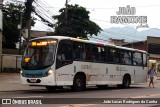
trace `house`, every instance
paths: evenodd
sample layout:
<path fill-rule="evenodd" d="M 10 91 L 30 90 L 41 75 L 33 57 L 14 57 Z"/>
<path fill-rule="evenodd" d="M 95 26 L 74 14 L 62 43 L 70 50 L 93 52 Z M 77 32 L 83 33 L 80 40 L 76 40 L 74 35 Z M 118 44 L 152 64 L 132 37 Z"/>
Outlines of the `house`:
<path fill-rule="evenodd" d="M 117 39 L 109 38 L 109 42 L 107 43 L 114 45 L 121 46 L 125 43 L 124 40 L 125 39 Z"/>

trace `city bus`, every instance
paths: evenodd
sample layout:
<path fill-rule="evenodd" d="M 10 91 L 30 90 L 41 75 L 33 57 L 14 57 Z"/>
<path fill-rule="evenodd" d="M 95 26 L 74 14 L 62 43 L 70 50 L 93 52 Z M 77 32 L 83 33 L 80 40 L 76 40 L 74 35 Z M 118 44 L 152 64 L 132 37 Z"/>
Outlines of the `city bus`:
<path fill-rule="evenodd" d="M 122 86 L 127 89 L 132 84 L 142 83 L 146 82 L 146 76 L 148 69 L 148 56 L 147 52 L 140 50 L 124 47 L 113 45 L 92 41 L 82 39 L 60 36 L 44 36 L 46 37 L 41 37 L 33 39 L 29 41 L 22 58 L 21 81 L 22 84 L 33 86 L 43 86 L 50 91 L 52 91 L 59 88 L 68 87 L 76 91 L 82 91 L 86 89 L 86 86 L 96 86 L 99 88 L 104 88 L 111 84 L 113 85 Z"/>

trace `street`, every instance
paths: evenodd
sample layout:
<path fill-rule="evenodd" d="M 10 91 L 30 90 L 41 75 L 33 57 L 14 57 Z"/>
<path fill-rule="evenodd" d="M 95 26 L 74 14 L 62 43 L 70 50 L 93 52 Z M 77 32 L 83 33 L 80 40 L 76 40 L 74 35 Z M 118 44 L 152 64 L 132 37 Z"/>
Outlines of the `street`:
<path fill-rule="evenodd" d="M 130 85 L 132 86 L 128 89 L 117 88 L 116 86 L 110 86 L 106 89 L 105 90 L 101 90 L 93 86 L 94 87 L 87 87 L 87 90 L 82 92 L 74 92 L 69 89 L 59 90 L 54 91 L 56 92 L 48 92 L 44 87 L 26 86 L 20 84 L 20 78 L 18 73 L 1 73 L 0 76 L 0 85 L 1 83 L 0 90 L 0 98 L 35 98 L 39 99 L 44 98 L 67 98 L 73 98 L 73 103 L 75 98 L 104 98 L 104 100 L 108 98 L 160 98 L 160 81 L 158 78 L 155 82 L 155 88 L 150 87 L 149 89 L 148 84 L 148 83 L 139 84 L 135 85 Z M 116 107 L 141 107 L 160 107 L 160 104 L 97 104 L 93 102 L 93 104 L 48 104 L 47 107 L 92 107 L 90 106 L 97 107 L 105 107 L 103 106 L 111 107 L 109 106 Z M 0 107 L 14 107 L 21 106 L 23 105 L 0 105 Z M 46 106 L 46 105 L 33 105 L 36 107 L 42 107 Z M 28 107 L 31 105 L 24 105 L 22 106 Z"/>

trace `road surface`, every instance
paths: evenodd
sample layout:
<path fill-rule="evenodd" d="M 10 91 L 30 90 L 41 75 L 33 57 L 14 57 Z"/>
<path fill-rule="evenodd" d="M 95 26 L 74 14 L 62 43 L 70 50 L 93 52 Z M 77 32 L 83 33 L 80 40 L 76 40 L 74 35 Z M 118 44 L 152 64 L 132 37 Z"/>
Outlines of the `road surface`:
<path fill-rule="evenodd" d="M 66 101 L 70 102 L 72 103 L 66 104 L 47 104 L 37 105 L 33 105 L 31 106 L 40 107 L 92 107 L 141 107 L 160 107 L 160 103 L 146 104 L 147 103 L 141 104 L 131 104 L 133 103 L 127 104 L 122 104 L 119 102 L 121 104 L 112 104 L 106 102 L 113 98 L 117 98 L 118 99 L 113 99 L 113 102 L 119 100 L 123 101 L 121 100 L 133 99 L 137 99 L 137 98 L 151 101 L 156 100 L 154 101 L 160 102 L 159 99 L 152 99 L 155 98 L 160 98 L 160 81 L 158 78 L 155 82 L 155 88 L 150 87 L 149 89 L 148 84 L 148 83 L 139 84 L 133 85 L 128 89 L 117 88 L 116 86 L 110 86 L 106 89 L 105 90 L 101 90 L 96 87 L 88 87 L 86 91 L 80 92 L 74 92 L 72 91 L 68 88 L 61 90 L 57 90 L 54 92 L 49 92 L 43 87 L 37 87 L 25 86 L 20 84 L 20 77 L 18 73 L 0 73 L 0 98 L 5 98 L 18 99 L 16 98 L 25 99 L 29 99 L 33 98 L 38 100 L 39 99 L 45 99 L 49 101 L 47 102 L 59 102 L 66 103 Z M 98 98 L 97 99 L 97 103 L 94 99 L 88 104 L 74 104 L 74 103 L 77 99 L 75 98 L 79 98 L 78 100 L 82 101 L 86 101 L 89 100 L 84 98 L 88 98 L 92 100 L 92 98 Z M 0 107 L 19 107 L 23 106 L 25 107 L 29 107 L 32 105 L 0 105 Z M 105 99 L 106 103 L 107 104 L 103 104 L 103 103 Z M 102 99 L 102 105 L 100 102 Z M 62 99 L 57 99 L 59 98 L 64 98 Z M 99 104 L 97 104 L 98 101 Z M 48 99 L 45 98 L 50 98 Z M 141 100 L 136 100 L 139 101 Z"/>

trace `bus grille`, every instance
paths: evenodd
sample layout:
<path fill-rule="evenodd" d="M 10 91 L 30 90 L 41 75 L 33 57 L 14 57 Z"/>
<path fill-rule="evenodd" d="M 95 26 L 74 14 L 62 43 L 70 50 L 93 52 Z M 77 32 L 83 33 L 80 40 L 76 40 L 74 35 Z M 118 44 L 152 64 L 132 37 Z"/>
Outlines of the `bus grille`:
<path fill-rule="evenodd" d="M 25 74 L 25 77 L 33 78 L 34 77 L 38 77 L 36 78 L 40 77 L 43 77 L 43 74 Z"/>

